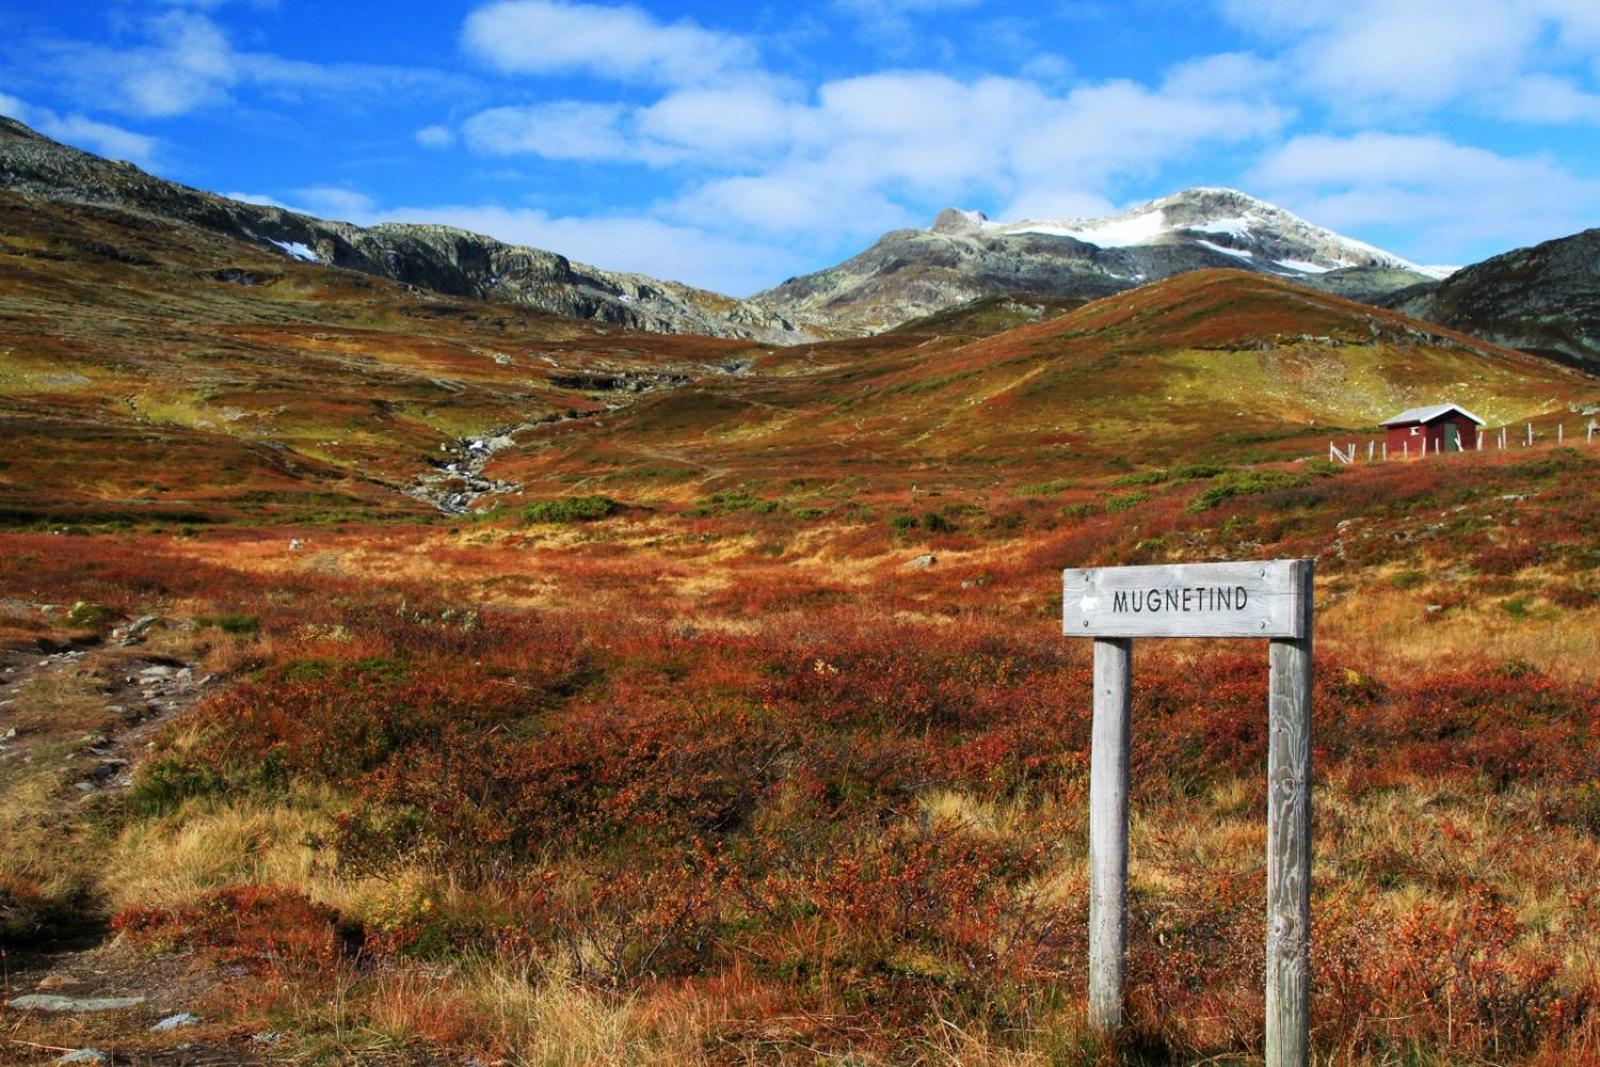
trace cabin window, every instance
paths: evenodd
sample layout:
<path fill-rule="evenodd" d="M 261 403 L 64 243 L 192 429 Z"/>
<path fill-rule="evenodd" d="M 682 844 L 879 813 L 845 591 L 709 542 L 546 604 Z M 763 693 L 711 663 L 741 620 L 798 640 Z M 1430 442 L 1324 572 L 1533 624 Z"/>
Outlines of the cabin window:
<path fill-rule="evenodd" d="M 1410 435 L 1418 435 L 1421 431 L 1421 426 L 1414 426 L 1410 428 Z"/>

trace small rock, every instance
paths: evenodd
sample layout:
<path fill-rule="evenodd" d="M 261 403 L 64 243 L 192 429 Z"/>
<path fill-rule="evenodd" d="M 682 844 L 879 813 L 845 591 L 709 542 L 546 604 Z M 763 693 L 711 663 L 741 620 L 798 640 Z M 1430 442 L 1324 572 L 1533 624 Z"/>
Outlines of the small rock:
<path fill-rule="evenodd" d="M 57 1058 L 54 1062 L 60 1064 L 109 1064 L 113 1062 L 112 1056 L 101 1050 L 89 1048 L 68 1052 Z"/>
<path fill-rule="evenodd" d="M 284 1032 L 278 1031 L 262 1031 L 251 1034 L 251 1041 L 261 1044 L 274 1044 L 284 1037 Z"/>
<path fill-rule="evenodd" d="M 34 1011 L 57 1013 L 74 1013 L 97 1012 L 120 1010 L 136 1006 L 144 1002 L 145 997 L 141 995 L 118 997 L 81 998 L 50 994 L 29 994 L 11 1000 L 8 1006 L 11 1010 Z"/>
<path fill-rule="evenodd" d="M 150 1027 L 151 1030 L 161 1032 L 175 1030 L 179 1028 L 194 1025 L 200 1022 L 199 1017 L 191 1013 L 184 1012 L 167 1016 Z"/>
<path fill-rule="evenodd" d="M 15 740 L 19 735 L 19 728 L 13 724 L 3 735 L 5 740 Z"/>
<path fill-rule="evenodd" d="M 122 634 L 120 644 L 125 647 L 142 643 L 145 632 L 162 622 L 159 616 L 146 615 L 140 617 L 127 627 L 126 631 Z"/>
<path fill-rule="evenodd" d="M 303 543 L 301 539 L 297 538 L 292 538 L 290 542 L 290 550 L 299 550 L 303 548 Z"/>
<path fill-rule="evenodd" d="M 1443 610 L 1443 606 L 1439 604 L 1427 604 L 1425 607 L 1425 611 L 1430 614 L 1439 612 Z"/>
<path fill-rule="evenodd" d="M 100 761 L 94 769 L 89 772 L 89 778 L 94 781 L 103 781 L 112 778 L 129 765 L 127 760 L 118 758 L 109 758 Z"/>
<path fill-rule="evenodd" d="M 906 564 L 907 567 L 919 569 L 929 567 L 935 564 L 937 557 L 933 554 L 929 553 L 916 556 Z"/>

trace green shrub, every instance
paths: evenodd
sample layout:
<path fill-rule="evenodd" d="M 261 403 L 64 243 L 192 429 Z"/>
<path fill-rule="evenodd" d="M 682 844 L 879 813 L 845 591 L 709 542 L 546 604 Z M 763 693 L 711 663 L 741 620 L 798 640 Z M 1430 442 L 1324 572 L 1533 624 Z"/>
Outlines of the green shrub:
<path fill-rule="evenodd" d="M 1188 507 L 1189 512 L 1201 512 L 1215 507 L 1234 497 L 1264 493 L 1303 486 L 1309 483 L 1309 475 L 1279 470 L 1247 470 L 1220 475 L 1192 499 Z"/>
<path fill-rule="evenodd" d="M 1157 469 L 1120 476 L 1111 481 L 1111 485 L 1117 487 L 1125 487 L 1146 486 L 1158 484 L 1168 480 L 1169 476 L 1168 471 Z"/>
<path fill-rule="evenodd" d="M 1015 495 L 1019 497 L 1054 495 L 1071 487 L 1072 483 L 1070 479 L 1056 479 L 1045 482 L 1018 486 L 1014 491 Z"/>
<path fill-rule="evenodd" d="M 951 531 L 955 529 L 955 525 L 949 518 L 937 511 L 928 511 L 921 518 L 921 526 L 929 532 L 934 533 Z"/>
<path fill-rule="evenodd" d="M 152 761 L 139 770 L 129 794 L 129 808 L 135 814 L 147 817 L 157 817 L 175 809 L 187 798 L 212 794 L 222 791 L 225 785 L 222 777 L 210 768 L 192 765 L 175 759 L 165 758 Z"/>
<path fill-rule="evenodd" d="M 260 631 L 260 620 L 255 616 L 236 612 L 222 615 L 210 621 L 214 625 L 226 633 L 237 635 L 253 635 Z"/>
<path fill-rule="evenodd" d="M 700 504 L 688 510 L 690 516 L 702 517 L 733 514 L 739 512 L 761 515 L 772 514 L 779 509 L 778 501 L 759 498 L 746 491 L 722 491 L 713 494 Z"/>
<path fill-rule="evenodd" d="M 593 521 L 605 518 L 615 513 L 617 509 L 616 501 L 604 496 L 590 495 L 586 496 L 566 497 L 534 502 L 523 509 L 523 522 L 527 524 L 564 524 Z"/>
<path fill-rule="evenodd" d="M 1135 492 L 1111 497 L 1105 503 L 1105 510 L 1109 513 L 1119 513 L 1130 509 L 1134 507 L 1148 499 L 1148 494 L 1141 492 Z"/>
<path fill-rule="evenodd" d="M 1066 518 L 1083 518 L 1092 513 L 1094 509 L 1092 504 L 1085 502 L 1080 502 L 1064 506 L 1061 510 L 1061 515 Z"/>
<path fill-rule="evenodd" d="M 1226 472 L 1228 468 L 1222 465 L 1211 463 L 1197 463 L 1176 467 L 1171 473 L 1174 480 L 1204 480 L 1214 478 Z"/>
<path fill-rule="evenodd" d="M 1389 579 L 1389 584 L 1396 589 L 1407 590 L 1417 588 L 1426 582 L 1426 575 L 1421 571 L 1413 569 L 1399 572 Z"/>
<path fill-rule="evenodd" d="M 896 534 L 902 534 L 919 527 L 919 520 L 916 516 L 902 514 L 892 517 L 890 521 L 891 530 Z"/>
<path fill-rule="evenodd" d="M 66 618 L 70 625 L 87 629 L 103 629 L 109 625 L 114 613 L 108 606 L 78 600 L 70 610 Z"/>

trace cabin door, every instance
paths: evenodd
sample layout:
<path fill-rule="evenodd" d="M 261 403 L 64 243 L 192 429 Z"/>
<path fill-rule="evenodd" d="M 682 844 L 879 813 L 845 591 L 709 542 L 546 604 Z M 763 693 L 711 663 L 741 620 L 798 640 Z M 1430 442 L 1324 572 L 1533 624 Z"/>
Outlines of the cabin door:
<path fill-rule="evenodd" d="M 1453 422 L 1445 424 L 1443 428 L 1444 440 L 1444 450 L 1453 452 L 1461 450 L 1458 425 Z"/>

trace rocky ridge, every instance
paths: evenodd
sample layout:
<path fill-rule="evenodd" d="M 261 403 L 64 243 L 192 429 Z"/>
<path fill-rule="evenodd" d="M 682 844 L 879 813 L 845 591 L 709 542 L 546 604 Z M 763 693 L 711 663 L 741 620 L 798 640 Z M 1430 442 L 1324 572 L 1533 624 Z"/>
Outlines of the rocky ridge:
<path fill-rule="evenodd" d="M 1392 295 L 1384 304 L 1402 313 L 1437 322 L 1506 346 L 1538 353 L 1595 373 L 1600 370 L 1600 228 L 1499 255 L 1462 270 L 1443 281 L 1421 284 Z"/>
<path fill-rule="evenodd" d="M 794 344 L 813 339 L 783 316 L 760 305 L 670 281 L 584 266 L 553 252 L 511 244 L 447 226 L 387 223 L 369 227 L 321 219 L 280 207 L 242 202 L 154 177 L 129 163 L 107 160 L 45 138 L 17 121 L 0 116 L 0 189 L 62 201 L 80 202 L 188 224 L 272 249 L 290 259 L 359 271 L 451 295 L 510 302 L 550 313 L 661 333 L 684 333 Z"/>

